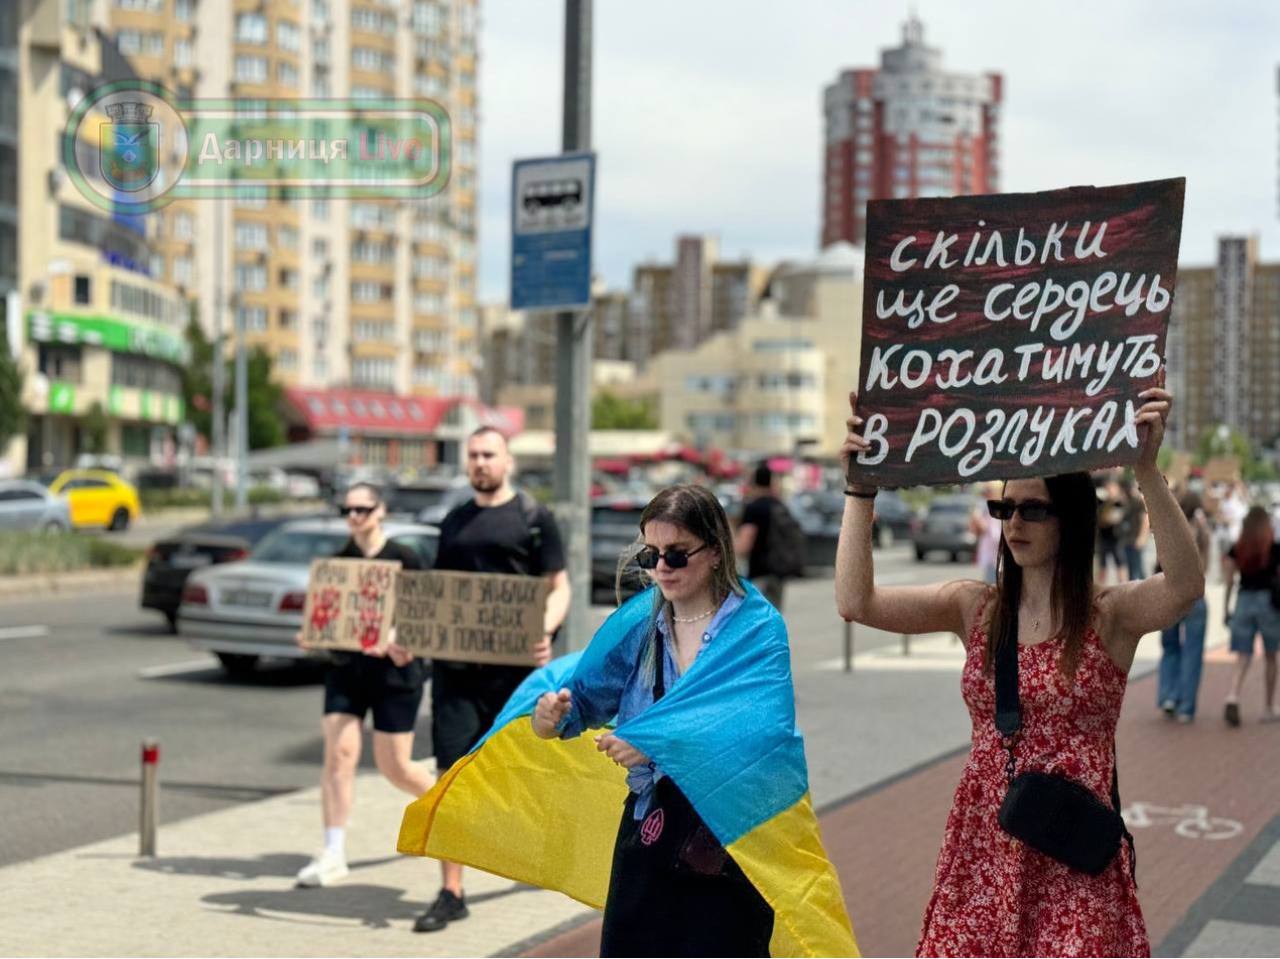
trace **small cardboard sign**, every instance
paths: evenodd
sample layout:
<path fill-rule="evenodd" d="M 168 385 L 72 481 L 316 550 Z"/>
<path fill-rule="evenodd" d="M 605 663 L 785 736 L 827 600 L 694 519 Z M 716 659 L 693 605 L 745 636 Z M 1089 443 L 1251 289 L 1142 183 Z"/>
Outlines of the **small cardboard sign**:
<path fill-rule="evenodd" d="M 396 607 L 397 643 L 424 658 L 477 663 L 534 666 L 534 647 L 544 636 L 544 614 L 550 586 L 542 577 L 448 571 L 405 571 L 398 576 Z"/>
<path fill-rule="evenodd" d="M 330 558 L 313 560 L 310 569 L 308 589 L 304 611 L 302 632 L 304 644 L 315 648 L 357 651 L 382 648 L 387 645 L 395 607 L 396 577 L 401 568 L 400 562 Z"/>
<path fill-rule="evenodd" d="M 1214 485 L 1221 484 L 1234 484 L 1240 481 L 1242 477 L 1239 458 L 1232 455 L 1213 457 L 1206 463 L 1203 473 L 1203 477 L 1206 484 Z"/>
<path fill-rule="evenodd" d="M 871 450 L 856 455 L 848 471 L 851 481 L 886 486 L 963 483 L 1098 469 L 1137 462 L 1147 432 L 1133 423 L 1143 390 L 1158 383 L 1175 284 L 1185 180 L 1173 179 L 1102 188 L 1082 187 L 1039 193 L 870 201 L 868 216 L 858 409 Z"/>

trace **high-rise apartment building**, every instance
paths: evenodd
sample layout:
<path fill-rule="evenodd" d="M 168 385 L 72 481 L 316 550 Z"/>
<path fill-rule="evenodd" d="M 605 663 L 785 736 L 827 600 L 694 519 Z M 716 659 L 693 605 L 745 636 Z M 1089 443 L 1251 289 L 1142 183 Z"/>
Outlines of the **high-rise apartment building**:
<path fill-rule="evenodd" d="M 92 204 L 67 178 L 61 135 L 74 109 L 93 87 L 135 78 L 130 64 L 101 32 L 101 12 L 84 0 L 11 0 L 0 5 L 0 308 L 4 332 L 0 346 L 15 357 L 25 377 L 21 401 L 27 413 L 27 431 L 0 449 L 0 472 L 46 471 L 71 465 L 79 453 L 107 454 L 123 458 L 162 461 L 176 451 L 176 427 L 184 417 L 181 370 L 188 353 L 183 334 L 188 306 L 180 291 L 151 271 L 158 252 L 142 223 Z M 83 128 L 77 134 L 77 146 L 98 149 L 99 141 Z"/>
<path fill-rule="evenodd" d="M 1220 237 L 1216 267 L 1179 268 L 1167 348 L 1170 383 L 1179 399 L 1170 421 L 1173 446 L 1194 451 L 1205 431 L 1221 423 L 1246 435 L 1253 444 L 1271 446 L 1280 440 L 1280 263 L 1259 263 L 1256 237 Z"/>
<path fill-rule="evenodd" d="M 693 235 L 677 236 L 675 262 L 671 264 L 646 263 L 633 270 L 633 303 L 625 359 L 644 365 L 652 355 L 673 349 L 690 350 L 716 333 L 735 329 L 754 307 L 766 283 L 768 272 L 745 259 L 740 261 L 720 261 L 717 257 L 717 243 L 713 237 Z"/>
<path fill-rule="evenodd" d="M 999 191 L 999 127 L 1003 79 L 999 73 L 967 74 L 943 70 L 941 50 L 925 46 L 923 23 L 913 15 L 904 25 L 902 45 L 882 51 L 880 67 L 845 70 L 824 91 L 825 139 L 821 246 L 843 240 L 861 245 L 865 239 L 865 205 L 869 199 L 988 193 Z"/>
<path fill-rule="evenodd" d="M 474 395 L 478 357 L 476 284 L 478 0 L 106 0 L 109 31 L 140 75 L 171 88 L 179 97 L 230 98 L 249 105 L 258 100 L 293 98 L 378 101 L 425 97 L 445 107 L 452 125 L 451 180 L 442 192 L 425 199 L 304 198 L 275 187 L 232 199 L 178 202 L 153 216 L 157 238 L 156 274 L 188 290 L 199 300 L 201 320 L 208 330 L 220 284 L 226 295 L 225 330 L 242 325 L 249 346 L 262 346 L 273 356 L 276 377 L 286 384 L 315 387 L 340 386 L 428 395 Z M 215 277 L 215 217 L 222 217 L 224 277 Z"/>

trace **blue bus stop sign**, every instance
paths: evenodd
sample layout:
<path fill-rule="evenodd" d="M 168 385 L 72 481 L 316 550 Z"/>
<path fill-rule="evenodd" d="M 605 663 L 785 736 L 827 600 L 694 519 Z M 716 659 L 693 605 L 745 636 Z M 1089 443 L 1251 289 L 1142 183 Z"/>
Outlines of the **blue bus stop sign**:
<path fill-rule="evenodd" d="M 517 310 L 553 310 L 583 308 L 590 305 L 591 239 L 595 158 L 594 153 L 575 153 L 549 157 L 519 160 L 513 164 L 511 286 L 511 308 Z"/>

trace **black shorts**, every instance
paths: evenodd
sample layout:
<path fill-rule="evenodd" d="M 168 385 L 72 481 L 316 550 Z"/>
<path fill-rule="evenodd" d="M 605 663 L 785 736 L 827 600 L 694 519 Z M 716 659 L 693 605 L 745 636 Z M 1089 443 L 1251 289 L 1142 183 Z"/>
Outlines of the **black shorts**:
<path fill-rule="evenodd" d="M 470 751 L 489 729 L 513 692 L 533 670 L 528 667 L 437 662 L 433 664 L 432 689 L 432 724 L 433 748 L 438 770 L 441 774 Z"/>
<path fill-rule="evenodd" d="M 424 666 L 418 659 L 403 667 L 398 667 L 388 659 L 359 655 L 353 655 L 332 665 L 325 676 L 324 714 L 340 713 L 358 716 L 361 720 L 372 709 L 374 729 L 380 732 L 397 733 L 413 732 L 424 693 Z"/>

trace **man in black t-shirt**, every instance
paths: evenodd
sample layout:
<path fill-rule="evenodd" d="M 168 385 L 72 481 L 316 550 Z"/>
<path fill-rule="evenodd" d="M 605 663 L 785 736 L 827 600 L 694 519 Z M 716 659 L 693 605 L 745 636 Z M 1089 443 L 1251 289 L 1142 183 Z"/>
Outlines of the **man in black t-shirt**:
<path fill-rule="evenodd" d="M 735 551 L 739 557 L 746 557 L 748 562 L 748 578 L 780 612 L 783 606 L 784 577 L 777 571 L 770 568 L 769 559 L 771 524 L 777 507 L 785 508 L 777 496 L 772 470 L 766 463 L 760 463 L 755 470 L 752 489 L 748 492 L 747 501 L 735 538 Z"/>
<path fill-rule="evenodd" d="M 354 779 L 362 747 L 362 726 L 365 715 L 372 711 L 374 756 L 378 770 L 393 784 L 416 798 L 431 787 L 431 777 L 421 765 L 412 761 L 414 733 L 426 675 L 425 663 L 392 641 L 384 651 L 331 653 L 332 664 L 326 672 L 323 717 L 324 757 L 321 790 L 325 843 L 322 851 L 297 874 L 297 885 L 304 887 L 327 886 L 349 875 L 345 852 L 346 827 L 354 800 Z M 381 524 L 386 512 L 380 490 L 370 483 L 355 483 L 345 491 L 342 509 L 351 537 L 335 557 L 397 561 L 405 569 L 422 569 L 422 561 L 412 549 L 388 540 Z"/>
<path fill-rule="evenodd" d="M 551 584 L 544 621 L 544 639 L 536 650 L 539 666 L 551 660 L 551 640 L 564 620 L 569 604 L 569 583 L 561 537 L 552 514 L 525 493 L 515 491 L 508 481 L 514 465 L 503 434 L 489 426 L 474 431 L 467 441 L 467 475 L 476 494 L 473 499 L 451 511 L 443 520 L 435 569 L 471 572 L 543 576 Z M 436 661 L 432 670 L 432 731 L 438 773 L 442 775 L 483 736 L 518 685 L 532 670 L 526 667 Z M 462 865 L 442 861 L 442 888 L 431 908 L 416 920 L 415 931 L 430 933 L 468 915 L 462 884 Z"/>

